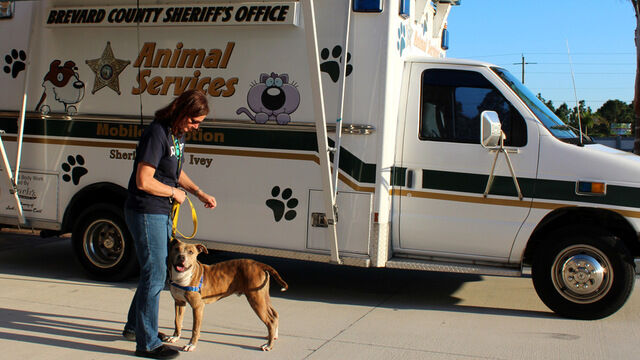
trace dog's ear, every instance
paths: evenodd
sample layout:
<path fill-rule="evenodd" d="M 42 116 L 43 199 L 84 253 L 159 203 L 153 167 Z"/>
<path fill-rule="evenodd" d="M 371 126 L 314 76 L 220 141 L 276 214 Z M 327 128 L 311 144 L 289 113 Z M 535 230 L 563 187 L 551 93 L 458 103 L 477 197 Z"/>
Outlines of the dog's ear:
<path fill-rule="evenodd" d="M 196 246 L 197 250 L 198 248 L 199 253 L 203 253 L 208 254 L 208 250 L 207 249 L 204 245 L 198 244 Z"/>
<path fill-rule="evenodd" d="M 172 238 L 169 243 L 169 249 L 171 249 L 179 243 L 179 240 L 175 238 Z"/>

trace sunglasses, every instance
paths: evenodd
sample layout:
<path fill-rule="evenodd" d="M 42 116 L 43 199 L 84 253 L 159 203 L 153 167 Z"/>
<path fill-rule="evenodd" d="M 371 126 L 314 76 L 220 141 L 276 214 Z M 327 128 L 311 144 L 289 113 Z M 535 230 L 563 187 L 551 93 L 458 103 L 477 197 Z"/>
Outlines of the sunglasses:
<path fill-rule="evenodd" d="M 188 123 L 192 125 L 201 124 L 204 120 L 199 121 L 192 118 L 188 118 Z"/>

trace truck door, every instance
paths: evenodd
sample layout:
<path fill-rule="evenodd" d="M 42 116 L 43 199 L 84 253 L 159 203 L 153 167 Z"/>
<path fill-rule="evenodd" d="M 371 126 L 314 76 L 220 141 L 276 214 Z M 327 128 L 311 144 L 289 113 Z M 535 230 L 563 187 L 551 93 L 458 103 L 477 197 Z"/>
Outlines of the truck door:
<path fill-rule="evenodd" d="M 399 210 L 395 219 L 394 252 L 453 258 L 465 258 L 499 262 L 506 262 L 518 230 L 528 215 L 531 203 L 531 186 L 536 176 L 538 148 L 538 127 L 518 100 L 488 67 L 468 67 L 427 64 L 411 64 L 407 105 L 402 140 L 402 150 L 397 170 L 405 175 L 401 183 L 400 191 L 396 191 L 394 201 Z M 506 136 L 505 145 L 513 165 L 517 179 L 525 197 L 520 201 L 503 153 L 498 159 L 494 173 L 496 177 L 488 197 L 483 196 L 496 152 L 480 146 L 480 114 L 485 110 L 497 111 Z"/>

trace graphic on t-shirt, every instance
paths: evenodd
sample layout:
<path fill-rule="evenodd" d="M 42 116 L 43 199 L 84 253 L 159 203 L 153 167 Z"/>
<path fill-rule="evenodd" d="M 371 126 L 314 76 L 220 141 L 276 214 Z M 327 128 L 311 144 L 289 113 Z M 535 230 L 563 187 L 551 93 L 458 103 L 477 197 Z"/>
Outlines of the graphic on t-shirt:
<path fill-rule="evenodd" d="M 172 135 L 173 142 L 173 146 L 171 146 L 171 156 L 175 157 L 179 160 L 182 156 L 183 155 L 184 143 L 180 143 L 180 141 Z"/>
<path fill-rule="evenodd" d="M 274 219 L 277 223 L 284 217 L 287 221 L 291 221 L 296 217 L 297 213 L 293 209 L 297 207 L 298 203 L 298 199 L 292 197 L 293 193 L 291 189 L 289 188 L 284 189 L 281 194 L 281 190 L 279 186 L 274 186 L 271 191 L 272 198 L 266 201 L 266 205 L 273 211 Z M 280 199 L 277 198 L 280 196 Z"/>
<path fill-rule="evenodd" d="M 66 162 L 61 165 L 62 170 L 66 173 L 61 178 L 66 182 L 74 181 L 73 182 L 74 185 L 78 185 L 81 177 L 82 177 L 88 173 L 88 170 L 84 167 L 85 161 L 83 157 L 79 154 L 75 156 L 69 155 Z"/>

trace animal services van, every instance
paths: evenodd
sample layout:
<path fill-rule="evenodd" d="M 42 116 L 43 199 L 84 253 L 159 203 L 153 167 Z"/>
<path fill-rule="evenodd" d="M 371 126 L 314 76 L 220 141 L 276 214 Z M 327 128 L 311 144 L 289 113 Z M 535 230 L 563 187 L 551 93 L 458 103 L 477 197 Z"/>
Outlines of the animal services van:
<path fill-rule="evenodd" d="M 45 1 L 0 1 L 1 58 L 0 122 L 3 163 L 0 184 L 0 225 L 42 230 L 44 236 L 72 233 L 73 249 L 88 272 L 102 279 L 119 279 L 136 273 L 135 254 L 122 212 L 138 139 L 157 111 L 186 89 L 198 88 L 208 95 L 212 111 L 198 131 L 188 135 L 183 168 L 197 183 L 218 198 L 215 211 L 198 211 L 199 227 L 195 240 L 211 249 L 364 267 L 378 267 L 505 276 L 531 276 L 538 295 L 550 309 L 565 317 L 594 320 L 614 313 L 625 303 L 633 288 L 640 251 L 640 157 L 594 143 L 561 121 L 511 74 L 497 65 L 467 60 L 446 59 L 448 13 L 463 5 L 459 0 L 395 0 L 205 1 Z M 184 210 L 178 227 L 187 234 L 193 225 Z"/>

